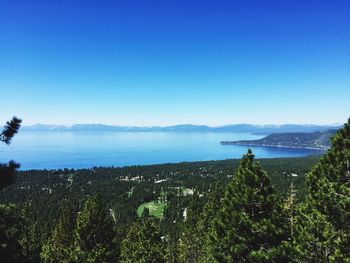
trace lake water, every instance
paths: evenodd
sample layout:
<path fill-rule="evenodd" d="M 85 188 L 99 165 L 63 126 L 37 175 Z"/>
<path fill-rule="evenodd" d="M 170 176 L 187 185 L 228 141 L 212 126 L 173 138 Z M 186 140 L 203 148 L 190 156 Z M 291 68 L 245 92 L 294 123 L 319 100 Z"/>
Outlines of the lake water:
<path fill-rule="evenodd" d="M 95 166 L 114 166 L 137 165 L 189 161 L 200 161 L 239 158 L 246 152 L 248 147 L 232 145 L 221 145 L 219 141 L 229 140 L 258 139 L 262 137 L 245 133 L 222 133 L 190 132 L 96 132 L 90 133 L 86 132 L 20 132 L 13 140 L 11 145 L 7 146 L 4 144 L 0 144 L 0 161 L 4 162 L 13 159 L 21 163 L 21 169 L 47 169 L 70 168 L 87 168 Z M 257 158 L 288 157 L 303 156 L 320 152 L 314 150 L 265 147 L 252 147 L 253 151 Z"/>

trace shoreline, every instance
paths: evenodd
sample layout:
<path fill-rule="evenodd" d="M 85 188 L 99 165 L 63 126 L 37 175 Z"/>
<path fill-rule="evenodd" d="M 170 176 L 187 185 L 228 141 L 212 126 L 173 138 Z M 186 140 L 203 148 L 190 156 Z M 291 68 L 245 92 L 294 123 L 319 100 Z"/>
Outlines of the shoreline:
<path fill-rule="evenodd" d="M 238 161 L 242 158 L 229 158 L 225 159 L 213 159 L 205 160 L 191 161 L 169 162 L 162 163 L 140 164 L 128 165 L 112 166 L 114 165 L 108 166 L 95 166 L 79 167 L 73 168 L 75 167 L 50 168 L 23 168 L 25 169 L 20 168 L 17 172 L 40 171 L 45 171 L 54 172 L 67 170 L 71 170 L 75 171 L 84 170 L 107 169 L 117 169 L 115 170 L 124 169 L 128 169 L 138 167 L 154 167 L 170 165 L 173 166 L 188 164 L 192 164 L 196 165 L 208 163 L 218 163 L 230 161 Z M 299 158 L 301 159 L 319 155 L 315 153 L 311 153 L 306 155 L 300 156 L 277 157 L 256 157 L 257 160 L 262 160 L 283 159 L 292 159 Z"/>
<path fill-rule="evenodd" d="M 330 148 L 328 147 L 311 147 L 293 146 L 279 145 L 261 144 L 243 143 L 233 142 L 227 141 L 223 141 L 219 143 L 222 145 L 232 145 L 243 146 L 260 147 L 264 147 L 283 148 L 298 149 L 315 150 L 322 151 L 326 151 Z"/>

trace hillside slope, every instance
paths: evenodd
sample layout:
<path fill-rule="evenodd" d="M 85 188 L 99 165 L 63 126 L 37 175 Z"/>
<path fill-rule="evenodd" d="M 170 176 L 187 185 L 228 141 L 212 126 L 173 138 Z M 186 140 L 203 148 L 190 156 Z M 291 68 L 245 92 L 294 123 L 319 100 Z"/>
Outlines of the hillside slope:
<path fill-rule="evenodd" d="M 327 130 L 327 131 L 307 133 L 279 133 L 271 134 L 261 139 L 257 140 L 252 140 L 230 141 L 222 141 L 221 144 L 226 145 L 234 145 L 257 146 L 284 147 L 293 148 L 309 148 L 325 150 L 329 148 L 331 143 L 330 139 L 336 132 L 336 130 Z"/>

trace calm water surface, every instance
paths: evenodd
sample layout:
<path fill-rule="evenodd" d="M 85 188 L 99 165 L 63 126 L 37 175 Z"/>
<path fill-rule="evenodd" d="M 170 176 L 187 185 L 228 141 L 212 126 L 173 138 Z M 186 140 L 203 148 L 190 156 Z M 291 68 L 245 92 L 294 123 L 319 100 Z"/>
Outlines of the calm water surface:
<path fill-rule="evenodd" d="M 95 166 L 117 166 L 151 164 L 173 162 L 215 160 L 233 158 L 240 158 L 247 150 L 247 146 L 221 145 L 219 141 L 228 140 L 259 139 L 261 136 L 244 133 L 167 132 L 96 132 L 90 133 L 86 132 L 22 132 L 17 135 L 10 146 L 0 145 L 0 161 L 4 162 L 13 159 L 21 163 L 21 169 L 46 169 L 69 168 L 87 168 Z M 253 151 L 257 158 L 288 157 L 303 156 L 320 152 L 313 150 L 264 147 L 252 147 Z"/>

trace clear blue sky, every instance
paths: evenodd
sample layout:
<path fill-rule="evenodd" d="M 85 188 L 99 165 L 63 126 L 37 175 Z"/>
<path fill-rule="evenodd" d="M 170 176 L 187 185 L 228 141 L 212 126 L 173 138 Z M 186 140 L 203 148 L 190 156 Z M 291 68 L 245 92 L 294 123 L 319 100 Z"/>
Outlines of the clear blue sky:
<path fill-rule="evenodd" d="M 350 0 L 310 1 L 306 0 L 281 1 L 257 0 L 227 1 L 151 0 L 71 1 L 2 0 L 0 11 L 0 61 L 1 123 L 15 114 L 24 119 L 24 124 L 45 123 L 65 124 L 82 123 L 100 123 L 130 125 L 164 125 L 182 123 L 217 125 L 232 123 L 343 123 L 350 115 Z"/>

